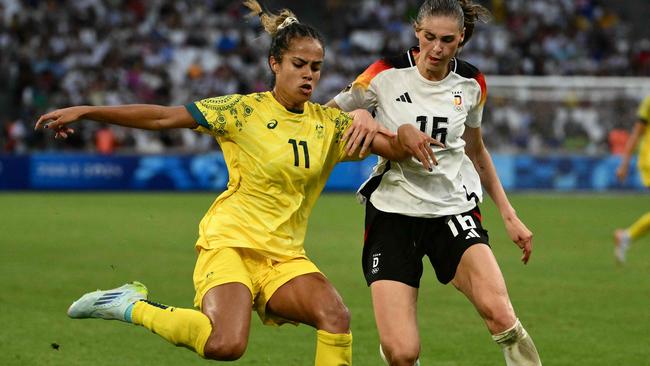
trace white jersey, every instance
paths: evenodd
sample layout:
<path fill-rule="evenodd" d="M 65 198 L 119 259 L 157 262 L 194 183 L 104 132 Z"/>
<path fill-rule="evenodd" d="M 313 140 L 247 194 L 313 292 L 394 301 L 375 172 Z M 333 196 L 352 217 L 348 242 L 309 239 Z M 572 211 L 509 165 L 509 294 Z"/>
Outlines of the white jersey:
<path fill-rule="evenodd" d="M 390 161 L 380 157 L 370 177 L 360 188 L 358 194 L 362 201 L 368 199 L 378 210 L 417 217 L 437 217 L 465 212 L 473 208 L 482 198 L 480 179 L 471 161 L 464 152 L 465 142 L 462 138 L 466 125 L 473 128 L 480 127 L 486 95 L 484 76 L 472 64 L 456 59 L 452 60 L 452 70 L 442 81 L 431 81 L 424 78 L 417 70 L 413 53 L 420 50 L 413 48 L 400 57 L 377 61 L 367 69 L 344 91 L 335 97 L 335 101 L 345 112 L 360 108 L 374 110 L 376 120 L 395 133 L 400 125 L 411 123 L 444 144 L 445 148 L 433 147 L 439 165 L 434 167 L 432 172 L 427 171 L 417 159 L 413 158 L 398 162 Z"/>

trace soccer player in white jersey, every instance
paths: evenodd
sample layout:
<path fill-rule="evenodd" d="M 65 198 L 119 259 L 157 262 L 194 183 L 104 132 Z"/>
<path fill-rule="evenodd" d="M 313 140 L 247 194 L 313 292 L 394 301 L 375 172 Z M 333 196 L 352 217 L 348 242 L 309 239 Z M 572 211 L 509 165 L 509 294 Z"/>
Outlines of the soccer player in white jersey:
<path fill-rule="evenodd" d="M 472 35 L 475 21 L 484 19 L 490 12 L 468 0 L 427 0 L 421 5 L 414 27 L 420 46 L 411 49 L 402 57 L 380 60 L 369 67 L 344 91 L 328 104 L 346 110 L 361 108 L 374 110 L 376 119 L 390 130 L 397 131 L 400 141 L 414 151 L 425 149 L 429 145 L 416 132 L 424 131 L 446 146 L 433 148 L 437 162 L 432 170 L 424 170 L 415 160 L 395 161 L 380 158 L 371 176 L 358 192 L 366 204 L 366 230 L 363 254 L 363 270 L 371 291 L 382 356 L 389 365 L 415 365 L 419 364 L 420 344 L 416 315 L 417 295 L 423 269 L 422 258 L 427 254 L 441 284 L 451 283 L 469 299 L 485 322 L 494 340 L 502 347 L 507 365 L 542 365 L 536 348 L 516 316 L 510 301 L 502 274 L 489 245 L 487 231 L 483 229 L 478 204 L 482 198 L 481 185 L 486 189 L 498 208 L 510 237 L 523 251 L 522 261 L 527 264 L 532 250 L 532 233 L 522 222 L 509 202 L 482 139 L 481 130 L 482 109 L 486 99 L 486 86 L 483 75 L 472 65 L 455 57 L 460 46 L 464 45 Z"/>

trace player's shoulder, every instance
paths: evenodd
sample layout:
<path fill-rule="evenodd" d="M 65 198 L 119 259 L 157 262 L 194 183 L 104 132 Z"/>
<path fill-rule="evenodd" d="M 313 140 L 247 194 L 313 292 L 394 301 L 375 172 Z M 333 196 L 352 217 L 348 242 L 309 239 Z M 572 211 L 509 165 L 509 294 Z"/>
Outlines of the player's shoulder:
<path fill-rule="evenodd" d="M 404 52 L 396 55 L 390 56 L 383 58 L 384 63 L 388 65 L 392 68 L 399 69 L 403 69 L 412 67 L 416 65 L 415 54 L 420 51 L 418 47 L 413 47 Z"/>
<path fill-rule="evenodd" d="M 457 58 L 454 58 L 454 62 L 453 69 L 455 73 L 462 77 L 470 79 L 475 79 L 482 75 L 481 71 L 476 66 L 465 60 Z"/>
<path fill-rule="evenodd" d="M 239 104 L 243 102 L 252 103 L 262 103 L 267 102 L 269 98 L 273 98 L 270 92 L 254 92 L 256 93 L 242 94 L 229 94 L 221 96 L 211 97 L 204 99 L 203 102 L 208 103 L 222 104 L 229 105 L 234 105 Z"/>
<path fill-rule="evenodd" d="M 414 53 L 418 51 L 416 46 L 404 52 L 396 55 L 392 55 L 380 58 L 368 67 L 364 73 L 364 76 L 373 78 L 387 71 L 406 69 L 415 66 L 415 60 Z"/>
<path fill-rule="evenodd" d="M 189 104 L 188 106 L 194 105 L 201 110 L 210 111 L 220 113 L 231 110 L 235 109 L 248 100 L 248 96 L 240 94 L 227 94 L 229 95 L 215 96 L 207 97 Z"/>
<path fill-rule="evenodd" d="M 318 119 L 324 122 L 334 122 L 338 119 L 344 118 L 347 119 L 351 118 L 349 114 L 337 108 L 330 107 L 320 104 L 312 102 L 307 102 L 310 107 L 306 109 L 312 114 L 312 118 Z"/>
<path fill-rule="evenodd" d="M 485 96 L 487 93 L 487 86 L 484 75 L 482 73 L 477 67 L 470 63 L 464 60 L 458 58 L 454 58 L 452 68 L 455 74 L 468 81 L 471 81 L 471 85 L 472 85 L 479 90 L 481 95 Z"/>
<path fill-rule="evenodd" d="M 256 92 L 247 94 L 239 95 L 239 102 L 243 102 L 251 104 L 267 104 L 273 96 L 269 90 L 264 92 Z"/>

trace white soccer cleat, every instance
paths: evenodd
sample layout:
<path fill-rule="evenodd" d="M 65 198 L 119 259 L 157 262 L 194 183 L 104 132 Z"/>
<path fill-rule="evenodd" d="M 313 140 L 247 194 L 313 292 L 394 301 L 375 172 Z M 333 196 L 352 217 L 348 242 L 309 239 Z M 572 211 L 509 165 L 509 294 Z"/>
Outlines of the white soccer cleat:
<path fill-rule="evenodd" d="M 128 322 L 124 314 L 130 305 L 140 300 L 146 300 L 148 293 L 146 286 L 139 282 L 135 281 L 117 288 L 109 290 L 99 290 L 85 294 L 80 298 L 71 304 L 67 312 L 68 316 L 72 318 L 100 318 L 110 320 L 114 319 Z"/>
<path fill-rule="evenodd" d="M 624 264 L 626 259 L 626 253 L 629 248 L 631 239 L 628 233 L 625 230 L 617 229 L 614 234 L 615 243 L 614 254 L 619 264 Z"/>

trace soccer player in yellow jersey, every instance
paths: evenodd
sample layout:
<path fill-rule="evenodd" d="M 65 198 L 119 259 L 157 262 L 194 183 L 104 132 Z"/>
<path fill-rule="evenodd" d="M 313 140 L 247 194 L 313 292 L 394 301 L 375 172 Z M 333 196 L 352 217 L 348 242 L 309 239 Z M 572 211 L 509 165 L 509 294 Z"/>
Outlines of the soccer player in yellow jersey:
<path fill-rule="evenodd" d="M 226 191 L 219 196 L 201 221 L 196 246 L 198 257 L 193 277 L 196 291 L 195 304 L 201 311 L 171 307 L 147 301 L 147 288 L 137 281 L 112 290 L 90 292 L 70 305 L 68 315 L 74 318 L 100 318 L 121 320 L 146 327 L 172 343 L 190 348 L 203 357 L 216 360 L 235 360 L 242 356 L 247 346 L 252 308 L 266 324 L 305 323 L 317 329 L 316 365 L 351 365 L 351 338 L 349 312 L 333 285 L 306 256 L 303 245 L 307 221 L 315 202 L 335 164 L 370 147 L 374 152 L 396 161 L 415 154 L 428 169 L 436 161 L 430 148 L 413 151 L 403 148 L 395 136 L 381 130 L 366 111 L 357 111 L 349 114 L 308 102 L 319 80 L 324 57 L 323 40 L 314 28 L 299 22 L 287 9 L 276 15 L 264 12 L 256 1 L 249 0 L 244 3 L 260 18 L 264 27 L 272 36 L 268 62 L 275 78 L 273 91 L 246 95 L 231 95 L 206 99 L 185 106 L 171 107 L 140 105 L 105 107 L 78 106 L 53 111 L 40 117 L 35 127 L 53 129 L 56 138 L 65 138 L 74 131 L 67 124 L 82 118 L 142 129 L 190 128 L 213 135 L 221 146 L 229 171 L 229 183 Z"/>
<path fill-rule="evenodd" d="M 628 175 L 630 162 L 639 141 L 641 141 L 641 145 L 638 157 L 638 167 L 643 183 L 646 187 L 650 187 L 650 133 L 648 133 L 647 125 L 650 120 L 650 94 L 642 101 L 637 112 L 638 118 L 634 126 L 631 134 L 626 144 L 621 162 L 616 171 L 616 175 L 620 182 L 624 182 Z M 650 212 L 647 212 L 626 229 L 619 229 L 615 231 L 615 257 L 620 264 L 624 263 L 626 258 L 626 253 L 632 241 L 637 239 L 646 233 L 650 228 Z"/>

